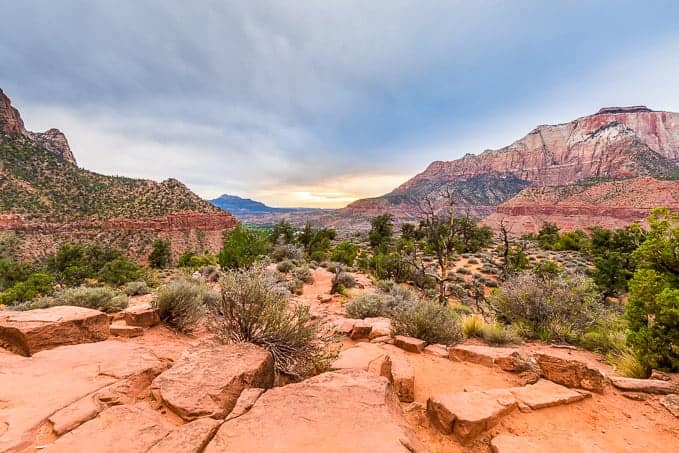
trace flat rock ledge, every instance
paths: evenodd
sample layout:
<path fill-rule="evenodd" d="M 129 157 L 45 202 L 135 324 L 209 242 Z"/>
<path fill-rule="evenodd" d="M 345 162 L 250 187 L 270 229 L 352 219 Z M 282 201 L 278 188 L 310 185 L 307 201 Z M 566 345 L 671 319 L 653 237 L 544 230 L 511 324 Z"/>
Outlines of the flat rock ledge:
<path fill-rule="evenodd" d="M 513 372 L 524 371 L 529 370 L 528 359 L 521 356 L 516 348 L 495 347 L 476 345 L 456 345 L 448 348 L 448 352 L 450 360 L 474 363 L 488 367 L 498 367 L 503 370 Z"/>
<path fill-rule="evenodd" d="M 534 356 L 544 377 L 558 384 L 573 388 L 579 388 L 592 391 L 599 393 L 603 393 L 606 381 L 606 378 L 600 370 L 588 366 L 586 363 L 576 360 L 569 359 L 547 354 L 539 353 Z"/>
<path fill-rule="evenodd" d="M 39 351 L 54 348 L 58 346 L 96 342 L 106 340 L 109 336 L 109 320 L 106 314 L 99 311 L 86 308 L 70 306 L 57 306 L 49 308 L 19 312 L 7 311 L 0 313 L 0 346 L 5 348 L 12 352 L 25 356 L 31 356 Z"/>
<path fill-rule="evenodd" d="M 183 419 L 189 421 L 202 417 L 225 418 L 234 407 L 243 390 L 249 388 L 269 388 L 273 386 L 274 372 L 272 355 L 264 349 L 249 343 L 231 344 L 224 345 L 210 342 L 200 344 L 185 351 L 177 362 L 170 368 L 156 377 L 151 385 L 151 389 L 155 397 Z"/>
<path fill-rule="evenodd" d="M 525 407 L 529 410 L 534 410 L 576 402 L 591 396 L 588 392 L 570 389 L 546 380 L 541 380 L 534 384 L 521 387 L 465 392 L 437 395 L 430 397 L 427 403 L 427 413 L 433 424 L 444 434 L 454 434 L 463 442 L 467 441 L 492 428 L 505 416 L 520 407 Z"/>
<path fill-rule="evenodd" d="M 673 382 L 655 379 L 640 379 L 611 376 L 610 378 L 612 385 L 620 390 L 656 394 L 661 394 L 665 395 L 670 394 L 679 394 L 679 385 Z"/>
<path fill-rule="evenodd" d="M 274 388 L 265 392 L 248 412 L 223 424 L 205 450 L 206 453 L 216 453 L 226 451 L 233 453 L 263 451 L 270 453 L 295 452 L 317 452 L 324 449 L 338 453 L 362 451 L 403 453 L 425 451 L 410 431 L 406 424 L 391 385 L 385 378 L 357 369 L 348 369 L 319 375 L 302 382 Z"/>

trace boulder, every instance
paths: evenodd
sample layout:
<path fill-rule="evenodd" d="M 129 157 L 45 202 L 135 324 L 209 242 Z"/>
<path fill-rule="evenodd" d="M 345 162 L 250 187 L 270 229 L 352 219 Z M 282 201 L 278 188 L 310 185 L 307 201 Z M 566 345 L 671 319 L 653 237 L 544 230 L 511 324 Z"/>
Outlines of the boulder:
<path fill-rule="evenodd" d="M 620 390 L 656 394 L 674 394 L 679 393 L 679 385 L 669 381 L 653 379 L 639 379 L 613 376 L 615 377 L 610 377 L 612 385 Z"/>
<path fill-rule="evenodd" d="M 357 320 L 354 324 L 351 333 L 351 339 L 356 340 L 369 338 L 370 333 L 372 329 L 372 327 L 369 323 L 364 320 Z"/>
<path fill-rule="evenodd" d="M 144 332 L 142 327 L 125 325 L 119 324 L 111 324 L 110 329 L 110 333 L 112 336 L 116 336 L 130 338 L 142 336 Z"/>
<path fill-rule="evenodd" d="M 391 357 L 391 372 L 395 393 L 401 402 L 413 402 L 415 395 L 415 377 L 413 368 L 405 358 L 399 355 L 395 354 Z"/>
<path fill-rule="evenodd" d="M 475 345 L 457 345 L 452 346 L 448 349 L 450 360 L 462 361 L 479 364 L 488 367 L 498 367 L 506 371 L 526 371 L 529 367 L 526 359 L 521 356 L 516 348 L 494 347 Z"/>
<path fill-rule="evenodd" d="M 248 387 L 269 388 L 273 385 L 274 373 L 272 355 L 261 347 L 246 343 L 223 345 L 209 342 L 200 344 L 187 350 L 173 366 L 155 378 L 151 386 L 152 392 L 175 413 L 187 421 L 202 417 L 224 418 L 234 407 L 242 391 Z"/>
<path fill-rule="evenodd" d="M 168 435 L 162 439 L 151 448 L 147 453 L 198 453 L 202 452 L 223 421 L 210 418 L 201 418 L 180 426 L 170 431 Z"/>
<path fill-rule="evenodd" d="M 319 302 L 322 303 L 322 304 L 331 302 L 333 299 L 332 295 L 328 294 L 323 294 L 325 295 L 319 295 L 318 298 Z"/>
<path fill-rule="evenodd" d="M 362 370 L 353 369 L 325 373 L 301 382 L 271 389 L 260 397 L 249 412 L 237 418 L 225 422 L 207 447 L 204 453 L 232 452 L 262 452 L 273 453 L 330 451 L 337 453 L 362 451 L 371 452 L 421 452 L 422 448 L 407 427 L 397 400 L 387 380 Z"/>
<path fill-rule="evenodd" d="M 50 453 L 56 452 L 60 453 L 87 452 L 95 450 L 99 453 L 144 453 L 164 438 L 173 430 L 174 426 L 159 413 L 145 406 L 133 406 L 124 405 L 111 407 L 103 411 L 95 418 L 86 422 L 70 432 L 57 439 L 49 448 Z"/>
<path fill-rule="evenodd" d="M 378 337 L 390 337 L 391 335 L 392 323 L 390 318 L 382 317 L 378 317 L 374 318 L 367 318 L 363 320 L 371 325 L 371 330 L 369 334 L 369 337 L 371 340 Z"/>
<path fill-rule="evenodd" d="M 442 432 L 446 434 L 454 433 L 461 441 L 466 441 L 491 428 L 498 423 L 500 419 L 517 408 L 517 400 L 506 390 L 488 390 L 484 391 L 461 392 L 431 396 L 427 402 L 427 413 L 433 424 Z"/>
<path fill-rule="evenodd" d="M 664 396 L 660 399 L 660 403 L 673 415 L 679 419 L 679 394 L 672 394 Z"/>
<path fill-rule="evenodd" d="M 592 396 L 589 392 L 573 390 L 562 386 L 553 382 L 543 379 L 534 384 L 509 389 L 510 393 L 519 401 L 534 410 L 549 407 L 573 403 Z"/>
<path fill-rule="evenodd" d="M 392 337 L 388 336 L 377 336 L 379 337 L 372 338 L 369 343 L 380 344 L 389 344 L 393 343 Z"/>
<path fill-rule="evenodd" d="M 159 310 L 147 305 L 140 305 L 138 306 L 131 307 L 124 310 L 124 319 L 127 325 L 141 327 L 151 327 L 161 322 L 160 319 Z"/>
<path fill-rule="evenodd" d="M 39 351 L 53 348 L 59 346 L 102 341 L 109 337 L 109 321 L 107 315 L 99 311 L 86 308 L 70 306 L 56 306 L 51 308 L 16 312 L 10 311 L 0 312 L 0 346 L 21 355 L 30 356 Z"/>
<path fill-rule="evenodd" d="M 423 352 L 427 342 L 416 338 L 404 336 L 394 336 L 394 345 L 400 348 L 409 352 L 418 353 Z"/>
<path fill-rule="evenodd" d="M 239 417 L 251 409 L 251 408 L 257 400 L 266 390 L 262 388 L 249 388 L 243 390 L 240 395 L 233 409 L 226 418 L 227 421 L 233 418 Z"/>
<path fill-rule="evenodd" d="M 603 393 L 605 382 L 605 376 L 597 369 L 592 368 L 585 363 L 577 360 L 567 359 L 550 354 L 538 353 L 535 358 L 545 378 L 562 385 L 573 388 L 581 388 L 599 393 Z"/>

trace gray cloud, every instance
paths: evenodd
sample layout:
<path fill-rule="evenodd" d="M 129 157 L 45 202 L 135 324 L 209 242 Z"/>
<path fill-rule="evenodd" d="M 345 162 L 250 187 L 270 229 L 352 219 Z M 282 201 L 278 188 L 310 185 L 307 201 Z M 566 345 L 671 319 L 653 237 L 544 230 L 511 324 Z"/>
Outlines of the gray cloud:
<path fill-rule="evenodd" d="M 364 195 L 389 189 L 376 184 L 362 190 L 361 179 L 350 175 L 380 174 L 391 184 L 394 175 L 416 174 L 432 159 L 451 158 L 518 138 L 538 122 L 563 121 L 599 108 L 597 103 L 657 98 L 658 86 L 674 90 L 678 67 L 662 63 L 677 41 L 674 19 L 679 11 L 674 2 L 658 1 L 648 4 L 594 1 L 575 5 L 541 1 L 495 2 L 338 1 L 181 1 L 7 0 L 2 2 L 3 25 L 0 29 L 0 83 L 21 110 L 28 126 L 38 130 L 56 126 L 66 131 L 81 164 L 97 171 L 160 179 L 173 175 L 206 196 L 229 191 L 285 200 L 287 191 L 302 187 L 325 186 L 328 199 L 345 196 L 331 193 L 326 182 L 357 185 L 337 192 Z M 612 68 L 636 59 L 660 68 L 607 76 Z M 664 97 L 679 109 L 677 96 Z"/>

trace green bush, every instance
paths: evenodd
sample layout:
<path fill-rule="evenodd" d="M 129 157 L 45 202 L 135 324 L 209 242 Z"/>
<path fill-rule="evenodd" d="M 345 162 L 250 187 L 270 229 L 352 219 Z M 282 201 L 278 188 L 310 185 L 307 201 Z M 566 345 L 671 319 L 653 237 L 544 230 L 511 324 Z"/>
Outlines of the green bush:
<path fill-rule="evenodd" d="M 103 269 L 106 264 L 117 259 L 125 259 L 123 253 L 117 250 L 97 245 L 65 244 L 60 246 L 55 255 L 48 258 L 47 263 L 48 268 L 55 276 L 58 282 L 71 286 L 78 285 L 84 282 L 85 279 L 98 277 L 99 272 Z"/>
<path fill-rule="evenodd" d="M 335 246 L 330 255 L 331 260 L 335 261 L 340 262 L 348 266 L 353 266 L 355 261 L 358 254 L 359 248 L 355 243 L 344 241 Z"/>
<path fill-rule="evenodd" d="M 17 283 L 24 281 L 33 273 L 33 271 L 30 265 L 10 259 L 0 258 L 0 292 L 12 287 Z"/>
<path fill-rule="evenodd" d="M 459 319 L 453 315 L 451 311 L 446 307 L 433 300 L 423 300 L 416 303 L 406 305 L 401 309 L 395 311 L 393 317 L 393 333 L 396 335 L 405 335 L 421 339 L 429 343 L 435 343 L 450 344 L 461 340 L 462 336 L 462 332 Z"/>
<path fill-rule="evenodd" d="M 264 256 L 269 252 L 270 244 L 267 235 L 262 231 L 248 228 L 240 224 L 226 234 L 223 247 L 218 258 L 220 263 L 223 268 L 232 269 L 240 269 L 249 267 L 257 260 Z"/>
<path fill-rule="evenodd" d="M 134 281 L 126 284 L 123 289 L 123 292 L 128 296 L 145 295 L 151 293 L 151 289 L 145 281 Z"/>
<path fill-rule="evenodd" d="M 309 306 L 302 304 L 289 304 L 287 291 L 283 289 L 273 276 L 258 264 L 250 269 L 227 272 L 221 280 L 222 299 L 216 304 L 210 305 L 211 317 L 211 330 L 224 342 L 249 342 L 262 346 L 272 353 L 276 372 L 300 379 L 328 370 L 337 355 L 334 336 L 322 328 L 320 322 L 312 318 Z"/>
<path fill-rule="evenodd" d="M 362 294 L 354 298 L 344 306 L 348 317 L 356 319 L 362 319 L 370 317 L 391 317 L 391 310 L 386 297 L 379 294 L 369 294 Z"/>
<path fill-rule="evenodd" d="M 200 319 L 205 313 L 208 306 L 216 304 L 218 300 L 218 295 L 204 285 L 191 280 L 177 280 L 162 286 L 158 291 L 157 297 L 153 302 L 153 306 L 159 310 L 161 320 L 174 329 L 182 333 L 189 333 L 194 330 Z"/>
<path fill-rule="evenodd" d="M 98 273 L 99 280 L 115 285 L 120 285 L 132 281 L 138 280 L 143 274 L 145 271 L 132 261 L 124 257 L 120 257 L 108 262 L 102 267 Z"/>
<path fill-rule="evenodd" d="M 604 306 L 594 283 L 588 277 L 562 275 L 549 279 L 541 278 L 530 272 L 524 272 L 507 281 L 499 288 L 493 291 L 489 299 L 491 306 L 496 307 L 502 319 L 521 326 L 523 333 L 530 338 L 549 339 L 574 342 L 590 328 L 605 318 Z"/>
<path fill-rule="evenodd" d="M 481 335 L 484 341 L 490 345 L 497 346 L 512 343 L 519 343 L 520 339 L 519 337 L 510 326 L 506 326 L 499 323 L 485 323 L 482 328 Z"/>
<path fill-rule="evenodd" d="M 152 245 L 152 250 L 149 256 L 149 263 L 153 268 L 162 269 L 169 267 L 171 259 L 171 244 L 169 240 L 163 239 L 155 239 Z"/>
<path fill-rule="evenodd" d="M 649 218 L 650 229 L 644 241 L 632 255 L 633 259 L 638 263 L 638 268 L 629 284 L 629 299 L 625 315 L 629 323 L 627 341 L 644 367 L 668 370 L 674 372 L 679 370 L 679 216 L 665 208 L 654 209 Z"/>
<path fill-rule="evenodd" d="M 127 296 L 118 294 L 110 288 L 104 287 L 80 287 L 76 288 L 71 288 L 61 291 L 55 295 L 54 305 L 63 305 L 76 306 L 94 309 L 109 313 L 117 312 L 127 308 L 128 304 Z"/>
<path fill-rule="evenodd" d="M 465 337 L 470 338 L 482 338 L 483 334 L 483 329 L 485 325 L 485 321 L 478 316 L 471 315 L 464 318 L 461 323 L 462 331 Z"/>
<path fill-rule="evenodd" d="M 0 303 L 10 305 L 21 303 L 37 297 L 46 295 L 52 292 L 53 277 L 45 273 L 35 273 L 28 276 L 25 281 L 21 281 L 15 284 L 11 287 L 0 293 Z"/>

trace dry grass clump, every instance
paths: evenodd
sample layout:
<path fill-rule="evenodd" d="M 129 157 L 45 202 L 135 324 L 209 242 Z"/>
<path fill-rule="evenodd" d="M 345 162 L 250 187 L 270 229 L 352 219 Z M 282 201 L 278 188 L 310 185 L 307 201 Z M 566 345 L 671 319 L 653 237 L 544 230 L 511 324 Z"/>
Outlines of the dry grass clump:
<path fill-rule="evenodd" d="M 159 310 L 161 320 L 171 327 L 180 332 L 187 333 L 193 331 L 201 318 L 206 312 L 206 307 L 217 302 L 217 294 L 206 286 L 197 282 L 190 280 L 178 280 L 169 283 L 163 286 L 159 289 L 158 294 L 152 305 Z"/>

